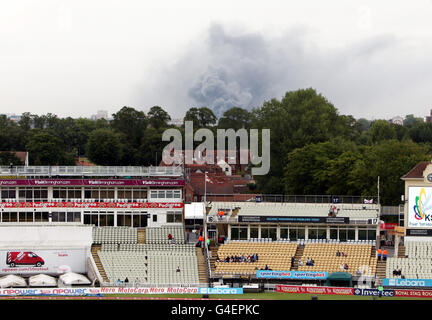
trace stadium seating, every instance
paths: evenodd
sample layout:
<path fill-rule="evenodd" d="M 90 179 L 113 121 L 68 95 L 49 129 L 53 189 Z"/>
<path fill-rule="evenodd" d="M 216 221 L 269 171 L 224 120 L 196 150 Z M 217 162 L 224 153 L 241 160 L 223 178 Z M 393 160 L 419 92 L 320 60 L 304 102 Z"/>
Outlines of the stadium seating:
<path fill-rule="evenodd" d="M 213 217 L 216 222 L 218 211 L 223 210 L 227 216 L 231 215 L 235 209 L 238 209 L 237 215 L 241 215 L 245 216 L 250 215 L 258 215 L 263 216 L 267 215 L 278 216 L 291 216 L 289 217 L 302 216 L 327 217 L 332 204 L 328 203 L 281 203 L 263 202 L 259 203 L 253 202 L 213 202 L 208 216 Z M 375 204 L 335 204 L 339 210 L 337 217 L 348 217 L 352 219 L 366 219 L 377 218 L 378 212 L 378 206 Z"/>
<path fill-rule="evenodd" d="M 168 239 L 168 234 L 171 234 L 174 238 L 176 244 L 185 244 L 185 239 L 184 230 L 181 226 L 171 227 L 164 226 L 162 227 L 150 227 L 146 228 L 146 243 L 150 244 L 154 244 L 171 243 Z"/>
<path fill-rule="evenodd" d="M 372 245 L 368 244 L 328 243 L 314 243 L 312 244 L 306 244 L 301 258 L 303 265 L 298 267 L 298 271 L 325 271 L 330 273 L 335 272 L 347 272 L 355 276 L 356 272 L 359 268 L 364 269 L 363 274 L 369 269 L 368 275 L 375 275 L 376 271 L 377 260 L 376 257 L 372 257 Z M 309 258 L 314 260 L 314 266 L 307 266 L 305 261 Z M 341 264 L 347 264 L 349 267 L 348 271 L 341 269 Z M 346 254 L 346 257 L 340 256 L 336 256 L 337 250 Z"/>
<path fill-rule="evenodd" d="M 93 228 L 93 235 L 94 243 L 101 243 L 101 249 L 97 253 L 110 283 L 115 284 L 119 278 L 123 282 L 127 276 L 130 283 L 151 284 L 199 284 L 197 257 L 194 244 L 184 244 L 184 235 L 182 227 L 172 227 L 150 228 L 146 228 L 146 240 L 151 241 L 148 243 L 137 243 L 137 230 L 132 228 L 120 227 L 116 228 L 112 227 Z M 170 232 L 176 239 L 176 244 L 169 244 L 167 239 Z M 181 272 L 176 272 L 178 266 Z"/>
<path fill-rule="evenodd" d="M 255 253 L 258 255 L 258 261 L 249 263 L 233 262 L 224 262 L 220 261 L 215 263 L 215 272 L 225 274 L 255 274 L 257 269 L 264 269 L 266 265 L 273 270 L 290 270 L 291 266 L 291 258 L 295 255 L 297 247 L 297 243 L 279 242 L 237 242 L 231 241 L 228 243 L 220 246 L 217 252 L 219 259 L 222 260 L 228 256 L 240 256 L 244 255 L 246 257 Z"/>
<path fill-rule="evenodd" d="M 93 242 L 96 244 L 106 244 L 111 243 L 109 244 L 120 243 L 137 243 L 137 229 L 129 227 L 93 227 Z"/>
<path fill-rule="evenodd" d="M 406 250 L 405 251 L 407 258 L 388 258 L 386 265 L 386 278 L 401 278 L 401 276 L 394 276 L 392 271 L 400 269 L 403 276 L 408 279 L 432 279 L 432 243 L 416 241 L 417 242 L 406 242 L 405 245 Z"/>

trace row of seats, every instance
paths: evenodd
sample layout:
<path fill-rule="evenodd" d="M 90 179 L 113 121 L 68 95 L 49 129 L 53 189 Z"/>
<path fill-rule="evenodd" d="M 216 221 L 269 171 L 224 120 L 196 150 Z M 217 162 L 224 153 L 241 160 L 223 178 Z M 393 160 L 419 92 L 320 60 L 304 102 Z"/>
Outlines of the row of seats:
<path fill-rule="evenodd" d="M 405 243 L 405 252 L 406 258 L 395 258 L 391 257 L 387 258 L 386 267 L 386 278 L 400 278 L 403 276 L 408 279 L 432 279 L 432 242 L 422 241 L 410 241 Z M 402 275 L 393 275 L 393 270 L 400 270 Z"/>
<path fill-rule="evenodd" d="M 215 273 L 231 274 L 235 273 L 251 275 L 255 274 L 257 269 L 264 269 L 266 266 L 273 270 L 290 270 L 291 257 L 294 256 L 297 249 L 297 243 L 259 242 L 231 242 L 221 245 L 218 250 L 217 255 L 220 261 L 215 263 Z M 258 261 L 248 263 L 222 262 L 226 257 L 237 256 L 243 256 L 247 257 L 254 254 L 258 254 Z"/>
<path fill-rule="evenodd" d="M 146 243 L 151 244 L 166 243 L 170 243 L 168 236 L 170 233 L 174 237 L 175 243 L 180 244 L 185 244 L 185 239 L 184 230 L 182 226 L 165 226 L 161 227 L 150 227 L 146 228 Z"/>
<path fill-rule="evenodd" d="M 356 277 L 358 269 L 364 275 L 374 276 L 376 272 L 377 259 L 372 252 L 372 245 L 364 244 L 347 244 L 335 243 L 327 244 L 323 243 L 321 244 L 309 244 L 305 245 L 302 256 L 300 259 L 304 265 L 298 266 L 298 271 L 325 271 L 330 273 L 335 272 L 347 272 Z M 314 260 L 314 266 L 307 266 L 306 262 L 308 258 Z M 343 268 L 344 264 L 348 265 L 348 269 Z M 341 255 L 337 256 L 338 250 Z M 343 252 L 346 256 L 342 256 Z"/>
<path fill-rule="evenodd" d="M 157 252 L 116 251 L 115 252 L 107 251 L 99 251 L 98 254 L 108 279 L 110 283 L 115 284 L 118 280 L 123 281 L 128 278 L 129 282 L 138 282 L 144 284 L 199 284 L 197 260 L 195 253 L 179 252 L 167 254 L 161 254 Z M 177 273 L 177 267 L 181 269 Z"/>
<path fill-rule="evenodd" d="M 399 278 L 402 276 L 394 276 L 393 273 L 394 270 L 401 270 L 401 274 L 408 279 L 432 279 L 432 258 L 431 257 L 427 258 L 388 258 L 386 265 L 386 278 Z"/>
<path fill-rule="evenodd" d="M 137 229 L 130 227 L 93 227 L 93 243 L 98 244 L 105 244 L 126 243 L 137 243 Z"/>

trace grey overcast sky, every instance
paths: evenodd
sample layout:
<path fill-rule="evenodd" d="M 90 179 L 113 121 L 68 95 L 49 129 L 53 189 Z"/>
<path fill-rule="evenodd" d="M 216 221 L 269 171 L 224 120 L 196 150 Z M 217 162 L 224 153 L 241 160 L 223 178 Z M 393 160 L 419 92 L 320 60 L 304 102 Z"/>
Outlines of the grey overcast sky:
<path fill-rule="evenodd" d="M 393 1 L 357 1 L 335 0 L 318 1 L 254 0 L 171 0 L 146 1 L 124 0 L 74 0 L 0 1 L 0 113 L 16 113 L 29 112 L 39 114 L 54 113 L 60 116 L 88 117 L 100 110 L 107 110 L 111 115 L 125 105 L 146 111 L 153 105 L 161 105 L 175 118 L 182 118 L 189 107 L 209 106 L 219 114 L 233 105 L 251 109 L 272 98 L 281 98 L 286 91 L 312 87 L 325 96 L 341 113 L 371 119 L 410 115 L 425 116 L 432 107 L 432 0 Z"/>

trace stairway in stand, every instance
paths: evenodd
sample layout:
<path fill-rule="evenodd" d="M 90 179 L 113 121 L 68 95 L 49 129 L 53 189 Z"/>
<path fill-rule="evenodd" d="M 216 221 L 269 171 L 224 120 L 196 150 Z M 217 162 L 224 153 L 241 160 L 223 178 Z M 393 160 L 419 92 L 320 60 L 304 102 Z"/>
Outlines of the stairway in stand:
<path fill-rule="evenodd" d="M 199 282 L 208 284 L 207 270 L 207 266 L 206 262 L 205 257 L 201 248 L 196 248 L 196 254 L 197 258 L 198 270 Z"/>
<path fill-rule="evenodd" d="M 382 279 L 386 278 L 386 261 L 380 260 L 378 260 L 377 264 L 376 275 L 378 279 L 377 285 L 382 285 Z"/>
<path fill-rule="evenodd" d="M 398 258 L 406 258 L 406 253 L 405 246 L 403 245 L 399 245 L 398 250 Z"/>
<path fill-rule="evenodd" d="M 101 250 L 101 245 L 99 245 L 93 244 L 91 248 L 91 253 L 100 274 L 102 278 L 105 282 L 109 282 L 99 257 L 97 253 L 97 252 Z"/>
<path fill-rule="evenodd" d="M 137 241 L 139 244 L 143 244 L 146 243 L 146 229 L 138 229 L 137 232 L 137 237 L 138 237 Z"/>
<path fill-rule="evenodd" d="M 295 259 L 294 266 L 290 269 L 293 270 L 298 270 L 298 261 L 303 255 L 303 254 L 305 247 L 304 245 L 298 245 L 297 248 L 295 255 Z"/>
<path fill-rule="evenodd" d="M 215 265 L 217 257 L 217 246 L 212 243 L 210 246 L 209 250 L 210 260 L 210 264 L 211 272 L 214 273 L 216 268 Z"/>

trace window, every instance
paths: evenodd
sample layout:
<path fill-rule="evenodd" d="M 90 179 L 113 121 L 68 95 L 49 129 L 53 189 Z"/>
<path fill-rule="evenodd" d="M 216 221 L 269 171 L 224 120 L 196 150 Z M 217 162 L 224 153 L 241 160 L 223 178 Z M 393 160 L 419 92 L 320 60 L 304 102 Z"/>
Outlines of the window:
<path fill-rule="evenodd" d="M 355 240 L 355 229 L 348 229 L 348 239 L 351 240 Z"/>
<path fill-rule="evenodd" d="M 280 239 L 288 239 L 289 237 L 289 229 L 285 227 L 281 227 L 280 230 Z"/>
<path fill-rule="evenodd" d="M 308 229 L 308 239 L 317 239 L 318 237 L 318 230 L 316 228 L 310 227 Z"/>
<path fill-rule="evenodd" d="M 324 228 L 318 228 L 317 233 L 318 239 L 327 239 L 327 230 Z"/>
<path fill-rule="evenodd" d="M 368 229 L 367 232 L 367 240 L 376 240 L 376 229 Z"/>
<path fill-rule="evenodd" d="M 181 193 L 183 191 L 179 190 L 151 190 L 150 193 L 150 198 L 153 199 L 180 199 L 182 198 Z"/>
<path fill-rule="evenodd" d="M 157 222 L 157 216 L 155 213 L 153 216 L 153 222 Z"/>
<path fill-rule="evenodd" d="M 330 239 L 337 240 L 338 238 L 338 229 L 336 228 L 330 228 Z"/>
<path fill-rule="evenodd" d="M 36 212 L 34 213 L 35 221 L 36 222 L 48 222 L 49 220 L 48 216 L 48 212 Z"/>
<path fill-rule="evenodd" d="M 14 188 L 1 188 L 0 196 L 1 196 L 2 201 L 6 201 L 8 199 L 16 199 L 16 189 Z"/>
<path fill-rule="evenodd" d="M 250 226 L 250 238 L 258 238 L 258 226 Z"/>
<path fill-rule="evenodd" d="M 262 225 L 261 230 L 261 238 L 271 238 L 272 240 L 276 240 L 276 227 L 269 227 L 265 226 L 264 228 Z"/>
<path fill-rule="evenodd" d="M 232 226 L 231 229 L 231 239 L 236 240 L 247 240 L 247 226 Z"/>
<path fill-rule="evenodd" d="M 182 213 L 180 212 L 167 212 L 167 223 L 175 223 L 182 222 Z"/>
<path fill-rule="evenodd" d="M 367 238 L 367 231 L 365 227 L 358 227 L 358 240 L 366 240 Z"/>

